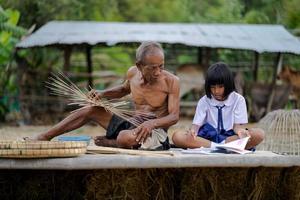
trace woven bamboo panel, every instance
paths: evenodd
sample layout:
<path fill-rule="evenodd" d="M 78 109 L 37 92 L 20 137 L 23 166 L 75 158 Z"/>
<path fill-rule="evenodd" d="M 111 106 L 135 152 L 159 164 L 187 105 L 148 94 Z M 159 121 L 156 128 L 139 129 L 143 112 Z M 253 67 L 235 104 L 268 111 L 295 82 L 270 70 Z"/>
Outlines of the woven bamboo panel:
<path fill-rule="evenodd" d="M 6 141 L 2 140 L 0 143 L 0 157 L 11 158 L 36 158 L 59 157 L 73 157 L 82 154 L 86 153 L 87 143 L 78 141 L 44 141 Z"/>
<path fill-rule="evenodd" d="M 0 139 L 0 149 L 63 149 L 82 148 L 86 148 L 87 144 L 86 142 L 74 141 L 29 141 L 1 141 Z"/>
<path fill-rule="evenodd" d="M 9 158 L 40 158 L 59 157 L 71 157 L 78 156 L 81 154 L 85 154 L 86 152 L 86 148 L 76 148 L 72 149 L 0 149 L 0 157 Z"/>

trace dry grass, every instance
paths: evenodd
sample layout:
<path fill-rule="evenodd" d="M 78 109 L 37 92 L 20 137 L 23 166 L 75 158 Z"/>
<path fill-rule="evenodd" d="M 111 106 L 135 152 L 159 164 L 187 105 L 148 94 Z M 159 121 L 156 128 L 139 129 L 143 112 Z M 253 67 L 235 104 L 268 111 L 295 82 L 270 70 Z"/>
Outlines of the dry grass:
<path fill-rule="evenodd" d="M 189 168 L 185 169 L 148 169 L 104 170 L 95 172 L 88 177 L 87 182 L 87 191 L 85 197 L 87 199 L 178 199 L 220 199 L 224 200 L 241 199 L 257 200 L 262 199 L 299 199 L 300 195 L 300 177 L 299 168 Z"/>

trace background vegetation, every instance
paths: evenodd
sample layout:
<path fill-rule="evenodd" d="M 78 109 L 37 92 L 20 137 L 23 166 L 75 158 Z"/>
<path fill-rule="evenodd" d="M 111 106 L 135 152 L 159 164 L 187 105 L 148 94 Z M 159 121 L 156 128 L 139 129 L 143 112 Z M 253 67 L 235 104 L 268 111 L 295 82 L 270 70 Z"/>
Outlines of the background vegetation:
<path fill-rule="evenodd" d="M 83 20 L 106 21 L 137 22 L 178 22 L 187 23 L 191 22 L 208 23 L 238 23 L 261 24 L 282 24 L 293 34 L 300 36 L 300 0 L 201 0 L 117 0 L 54 0 L 50 1 L 44 0 L 0 0 L 0 97 L 0 121 L 3 120 L 6 113 L 15 109 L 18 110 L 18 102 L 16 98 L 18 95 L 18 89 L 16 81 L 17 68 L 14 59 L 14 46 L 21 38 L 30 32 L 36 30 L 46 23 L 52 20 Z M 137 45 L 134 44 L 126 46 L 104 47 L 102 46 L 93 48 L 94 70 L 112 70 L 119 74 L 123 74 L 134 61 L 134 51 Z M 29 69 L 38 72 L 42 72 L 47 74 L 50 70 L 62 68 L 62 52 L 55 49 L 33 49 L 20 51 L 19 55 L 27 62 Z M 217 50 L 216 57 L 237 66 L 242 62 L 253 62 L 253 52 L 226 50 Z M 174 58 L 167 54 L 167 64 L 174 65 L 178 65 L 185 62 L 197 62 L 195 49 L 188 53 L 178 53 L 178 57 Z M 79 71 L 85 71 L 85 58 L 82 51 L 75 51 L 71 59 L 72 70 Z M 285 64 L 291 65 L 295 68 L 299 68 L 299 57 L 294 55 L 285 55 L 284 60 Z M 268 65 L 273 65 L 275 55 L 266 54 L 262 54 L 261 59 L 262 68 Z M 267 79 L 269 72 L 267 68 L 266 72 L 259 72 L 260 79 Z M 180 47 L 185 52 L 186 47 Z"/>

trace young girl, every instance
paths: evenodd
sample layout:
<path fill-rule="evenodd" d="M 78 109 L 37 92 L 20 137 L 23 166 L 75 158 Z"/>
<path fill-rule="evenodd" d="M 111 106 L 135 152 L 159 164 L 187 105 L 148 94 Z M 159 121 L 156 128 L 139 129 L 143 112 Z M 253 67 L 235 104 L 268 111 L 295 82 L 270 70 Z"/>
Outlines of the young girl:
<path fill-rule="evenodd" d="M 235 86 L 233 76 L 227 64 L 220 62 L 212 65 L 209 68 L 206 75 L 205 88 L 206 95 L 201 98 L 198 103 L 191 130 L 184 132 L 175 132 L 172 139 L 175 145 L 179 147 L 186 148 L 211 147 L 213 148 L 216 143 L 225 143 L 245 137 L 250 135 L 250 139 L 246 145 L 246 149 L 250 149 L 256 146 L 263 140 L 264 134 L 263 130 L 256 128 L 249 129 L 245 126 L 248 122 L 246 103 L 244 97 L 236 92 L 235 91 Z"/>

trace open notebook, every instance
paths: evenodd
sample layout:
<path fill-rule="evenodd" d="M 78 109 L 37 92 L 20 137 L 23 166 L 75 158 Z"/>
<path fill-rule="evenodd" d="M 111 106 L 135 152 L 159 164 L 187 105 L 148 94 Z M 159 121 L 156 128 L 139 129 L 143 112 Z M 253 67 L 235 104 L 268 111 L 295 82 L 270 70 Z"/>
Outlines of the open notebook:
<path fill-rule="evenodd" d="M 240 139 L 224 144 L 216 144 L 216 148 L 212 149 L 213 148 L 203 148 L 205 147 L 190 149 L 182 150 L 182 153 L 193 154 L 205 154 L 224 153 L 234 153 L 243 154 L 252 153 L 252 151 L 246 150 L 245 149 L 247 143 L 250 137 L 246 137 L 241 139 Z"/>

